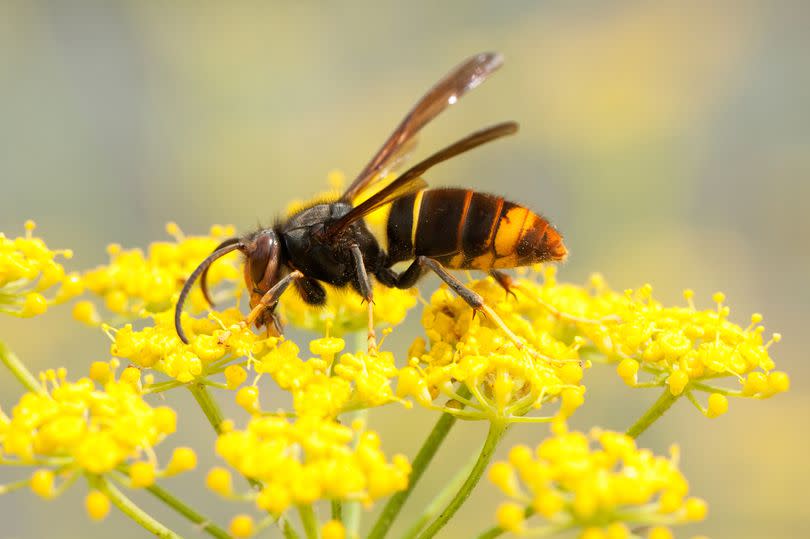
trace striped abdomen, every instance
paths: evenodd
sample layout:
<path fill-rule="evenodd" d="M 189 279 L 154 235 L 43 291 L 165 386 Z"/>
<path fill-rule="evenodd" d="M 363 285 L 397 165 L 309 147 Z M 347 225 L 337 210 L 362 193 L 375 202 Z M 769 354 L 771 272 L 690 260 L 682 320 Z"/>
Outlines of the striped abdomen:
<path fill-rule="evenodd" d="M 421 255 L 433 258 L 449 268 L 482 270 L 517 267 L 544 261 L 564 259 L 567 253 L 560 235 L 544 218 L 519 205 L 506 201 L 501 197 L 465 189 L 446 188 L 442 189 L 426 189 L 393 201 L 387 223 L 387 233 L 389 264 L 411 259 Z"/>

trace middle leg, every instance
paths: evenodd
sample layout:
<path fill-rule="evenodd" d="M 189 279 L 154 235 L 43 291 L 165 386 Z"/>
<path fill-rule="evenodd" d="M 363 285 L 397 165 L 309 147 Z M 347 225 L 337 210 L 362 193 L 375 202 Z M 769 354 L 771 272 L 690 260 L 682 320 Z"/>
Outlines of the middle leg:
<path fill-rule="evenodd" d="M 371 281 L 366 270 L 361 249 L 357 244 L 353 244 L 350 248 L 354 259 L 356 275 L 356 286 L 359 293 L 367 303 L 368 313 L 368 336 L 367 338 L 369 354 L 377 354 L 377 346 L 376 335 L 374 327 L 373 310 L 373 289 Z"/>

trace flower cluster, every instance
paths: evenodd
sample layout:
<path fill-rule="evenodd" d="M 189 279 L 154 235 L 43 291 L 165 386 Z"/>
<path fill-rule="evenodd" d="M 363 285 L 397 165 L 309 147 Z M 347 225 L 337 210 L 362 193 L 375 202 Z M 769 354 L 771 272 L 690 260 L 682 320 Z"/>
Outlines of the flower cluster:
<path fill-rule="evenodd" d="M 356 409 L 376 407 L 398 400 L 391 387 L 391 381 L 398 373 L 391 352 L 383 351 L 373 355 L 366 352 L 340 353 L 346 345 L 342 338 L 327 337 L 310 341 L 310 351 L 320 357 L 310 357 L 305 361 L 299 357 L 300 350 L 294 342 L 287 340 L 281 342 L 253 362 L 257 373 L 270 375 L 280 387 L 292 394 L 294 410 L 298 416 L 309 416 L 323 418 L 336 418 L 340 413 Z M 242 388 L 237 396 L 238 403 L 254 414 L 258 411 L 258 390 L 253 386 Z"/>
<path fill-rule="evenodd" d="M 111 354 L 119 358 L 126 359 L 139 366 L 161 372 L 181 383 L 187 383 L 197 378 L 224 371 L 228 363 L 244 358 L 251 358 L 274 344 L 276 339 L 263 339 L 241 325 L 242 315 L 235 307 L 205 318 L 194 318 L 184 314 L 182 318 L 184 326 L 189 329 L 189 345 L 182 342 L 175 331 L 173 310 L 151 315 L 154 325 L 136 331 L 130 323 L 118 329 L 105 326 L 112 341 Z"/>
<path fill-rule="evenodd" d="M 58 256 L 69 260 L 72 256 L 72 250 L 50 250 L 42 239 L 33 236 L 32 232 L 37 227 L 33 221 L 27 221 L 25 224 L 26 236 L 11 239 L 0 233 L 0 312 L 22 317 L 29 317 L 44 313 L 49 305 L 61 303 L 82 293 L 83 288 L 80 276 L 76 273 L 67 273 L 62 264 L 56 261 Z"/>
<path fill-rule="evenodd" d="M 651 526 L 650 538 L 671 536 L 666 526 L 703 520 L 707 512 L 706 502 L 698 498 L 689 497 L 688 483 L 678 468 L 678 449 L 673 447 L 669 458 L 655 456 L 650 450 L 638 449 L 633 439 L 623 434 L 605 431 L 594 431 L 590 438 L 598 444 L 593 448 L 588 436 L 578 432 L 563 431 L 539 444 L 535 451 L 521 444 L 510 449 L 508 461 L 497 462 L 490 468 L 489 478 L 511 500 L 497 507 L 496 518 L 501 528 L 517 533 L 523 533 L 530 529 L 526 517 L 534 513 L 549 522 L 544 529 L 560 531 L 577 528 L 582 530 L 581 539 L 627 539 L 633 536 L 628 526 Z"/>
<path fill-rule="evenodd" d="M 652 297 L 652 287 L 648 285 L 621 293 L 611 290 L 599 275 L 594 275 L 587 287 L 556 283 L 553 269 L 543 268 L 544 279 L 542 283 L 530 278 L 519 279 L 515 288 L 528 304 L 542 304 L 547 315 L 533 318 L 536 324 L 554 322 L 555 326 L 549 331 L 563 339 L 573 334 L 585 339 L 589 349 L 616 363 L 619 376 L 631 387 L 667 387 L 673 397 L 685 395 L 706 415 L 714 417 L 727 411 L 727 396 L 766 398 L 789 389 L 789 377 L 776 369 L 769 353 L 770 346 L 782 337 L 775 333 L 767 343 L 763 337 L 762 314 L 754 314 L 748 327 L 744 328 L 728 320 L 730 309 L 723 304 L 725 298 L 722 293 L 714 293 L 715 309 L 699 310 L 694 306 L 692 290 L 686 290 L 687 307 L 666 307 Z M 738 389 L 716 386 L 716 380 L 730 377 L 739 381 Z M 702 406 L 693 395 L 695 391 L 710 393 L 707 407 Z M 647 379 L 640 381 L 639 374 L 647 375 Z"/>
<path fill-rule="evenodd" d="M 222 434 L 217 440 L 216 451 L 228 464 L 247 477 L 262 482 L 262 488 L 255 496 L 256 506 L 278 517 L 292 505 L 307 505 L 321 499 L 357 501 L 369 504 L 378 499 L 407 488 L 410 468 L 407 458 L 396 454 L 389 462 L 380 449 L 380 440 L 374 431 L 363 430 L 359 422 L 351 428 L 330 420 L 325 420 L 315 417 L 303 417 L 293 422 L 277 417 L 253 417 L 244 431 L 234 430 Z M 209 474 L 207 482 L 209 488 L 226 496 L 231 494 L 229 474 L 223 468 L 215 468 Z"/>
<path fill-rule="evenodd" d="M 110 263 L 85 272 L 82 277 L 82 281 L 87 290 L 102 298 L 108 310 L 125 319 L 139 316 L 142 312 L 159 313 L 173 308 L 176 296 L 187 278 L 201 261 L 224 239 L 234 235 L 234 227 L 213 225 L 208 236 L 185 236 L 176 224 L 170 222 L 166 228 L 176 241 L 155 242 L 151 244 L 146 255 L 141 249 L 123 249 L 120 245 L 114 244 L 108 247 Z M 235 265 L 221 261 L 211 267 L 208 273 L 208 281 L 213 287 L 222 282 L 241 283 L 241 272 Z M 97 323 L 98 317 L 90 302 L 83 302 L 76 305 L 74 317 L 88 323 Z M 198 311 L 204 309 L 207 305 L 200 289 L 196 288 L 191 292 L 189 304 Z M 241 292 L 237 286 L 236 297 Z"/>
<path fill-rule="evenodd" d="M 330 286 L 325 286 L 327 294 L 325 305 L 316 308 L 304 302 L 300 295 L 293 292 L 283 295 L 279 303 L 281 313 L 285 320 L 294 326 L 311 330 L 323 334 L 329 333 L 338 336 L 367 329 L 368 313 L 367 306 L 360 300 L 354 291 L 338 289 Z M 403 290 L 385 287 L 376 283 L 373 287 L 374 299 L 375 325 L 387 324 L 395 327 L 403 322 L 407 313 L 417 304 L 417 293 L 415 289 Z"/>
<path fill-rule="evenodd" d="M 532 323 L 532 320 L 546 320 L 548 312 L 541 305 L 522 305 L 518 299 L 509 295 L 491 278 L 468 283 L 522 340 L 539 355 L 524 348 L 520 349 L 490 320 L 482 316 L 475 316 L 465 301 L 446 288 L 435 291 L 421 318 L 430 346 L 421 337 L 415 340 L 409 351 L 410 363 L 400 373 L 397 391 L 400 396 L 411 396 L 422 405 L 435 408 L 434 400 L 441 394 L 454 400 L 453 405 L 441 408 L 458 416 L 473 419 L 504 419 L 508 421 L 546 420 L 551 418 L 528 418 L 525 414 L 551 400 L 560 400 L 560 417 L 568 417 L 583 401 L 584 387 L 579 384 L 586 366 L 580 362 L 578 352 L 581 342 L 574 338 L 569 344 L 554 337 L 547 324 Z M 460 391 L 453 385 L 459 381 L 467 391 Z M 455 402 L 465 405 L 466 409 L 460 411 Z M 461 394 L 467 392 L 472 395 L 472 400 Z"/>
<path fill-rule="evenodd" d="M 31 487 L 39 496 L 50 497 L 54 495 L 55 468 L 59 474 L 69 475 L 79 470 L 93 475 L 108 473 L 128 462 L 132 486 L 150 486 L 157 477 L 170 475 L 191 469 L 196 465 L 196 456 L 190 448 L 178 448 L 164 470 L 158 470 L 153 448 L 176 429 L 176 413 L 167 406 L 152 407 L 141 398 L 140 373 L 136 368 L 126 368 L 116 380 L 114 373 L 116 363 L 95 362 L 91 368 L 90 376 L 69 383 L 64 369 L 46 371 L 41 376 L 41 390 L 24 394 L 12 410 L 11 416 L 0 415 L 0 441 L 4 462 L 46 466 L 34 473 L 31 479 Z"/>
<path fill-rule="evenodd" d="M 495 534 L 506 531 L 547 536 L 576 531 L 582 539 L 628 539 L 647 532 L 650 539 L 671 538 L 670 526 L 704 519 L 707 511 L 704 501 L 689 496 L 688 484 L 678 468 L 677 448 L 666 458 L 638 448 L 633 439 L 683 395 L 711 418 L 727 411 L 727 396 L 766 398 L 789 389 L 789 376 L 777 370 L 769 351 L 780 335 L 766 340 L 759 313 L 745 329 L 732 322 L 722 294 L 714 295 L 715 309 L 698 310 L 688 290 L 686 307 L 668 307 L 653 299 L 651 286 L 617 293 L 596 274 L 585 287 L 557 282 L 553 267 L 537 267 L 510 282 L 490 277 L 466 283 L 487 305 L 476 311 L 446 287 L 433 292 L 420 317 L 425 336 L 415 338 L 403 359 L 388 350 L 366 350 L 367 308 L 355 293 L 329 288 L 324 308 L 307 306 L 293 290 L 283 296 L 278 311 L 290 324 L 319 334 L 305 345 L 247 327 L 237 301 L 244 291 L 240 268 L 226 261 L 211 266 L 209 281 L 230 307 L 198 317 L 183 312 L 180 320 L 190 343 L 181 342 L 175 330 L 174 302 L 188 275 L 233 229 L 213 226 L 210 236 L 185 238 L 175 224 L 166 228 L 177 240 L 152 244 L 147 252 L 110 247 L 111 264 L 80 274 L 68 274 L 54 259 L 71 253 L 48 250 L 27 223 L 27 237 L 8 240 L 0 234 L 0 310 L 28 317 L 86 290 L 102 298 L 114 317 L 105 325 L 89 300 L 75 304 L 74 318 L 102 327 L 111 340 L 112 361 L 92 363 L 89 376 L 69 383 L 64 369 L 46 371 L 38 381 L 1 341 L 0 359 L 28 389 L 8 416 L 0 412 L 0 464 L 37 468 L 26 481 L 0 485 L 0 493 L 27 486 L 43 498 L 55 497 L 82 474 L 92 488 L 84 501 L 90 518 L 103 519 L 113 503 L 129 516 L 141 511 L 110 480 L 129 488 L 145 488 L 215 537 L 249 537 L 278 522 L 287 537 L 298 536 L 286 514 L 295 507 L 308 537 L 343 539 L 356 535 L 354 519 L 343 517 L 343 503 L 347 512 L 391 496 L 368 537 L 381 539 L 455 421 L 442 415 L 412 464 L 403 455 L 385 456 L 379 437 L 358 419 L 345 426 L 347 413 L 394 403 L 419 405 L 463 419 L 490 421 L 489 432 L 468 477 L 458 479 L 455 496 L 431 522 L 421 521 L 410 531 L 432 538 L 470 495 L 511 423 L 551 422 L 553 434 L 533 450 L 522 445 L 511 449 L 508 460 L 489 467 L 489 477 L 510 499 L 497 508 Z M 143 396 L 186 386 L 218 433 L 215 450 L 228 466 L 212 468 L 204 481 L 209 489 L 226 498 L 251 502 L 265 516 L 236 515 L 225 532 L 155 484 L 158 479 L 196 467 L 196 452 L 178 447 L 164 467 L 159 466 L 153 448 L 175 430 L 176 414 L 170 407 L 148 405 Z M 593 363 L 611 363 L 628 386 L 662 388 L 663 396 L 624 434 L 594 430 L 590 436 L 567 431 L 566 420 L 585 400 L 584 376 Z M 385 326 L 397 326 L 417 303 L 418 293 L 375 286 L 374 320 Z M 210 388 L 224 389 L 251 416 L 244 430 L 223 419 Z M 263 409 L 260 403 L 265 381 L 290 394 L 292 408 Z M 248 478 L 256 489 L 247 495 L 234 491 L 232 472 Z M 313 503 L 330 500 L 333 519 L 318 523 Z M 172 532 L 154 519 L 136 519 L 154 535 L 171 536 Z M 343 337 L 354 330 L 363 341 L 362 350 L 349 349 Z M 207 307 L 198 286 L 190 297 L 193 312 Z M 737 389 L 718 385 L 722 379 L 739 380 Z M 709 394 L 705 407 L 694 395 L 700 391 Z M 116 375 L 120 359 L 132 365 Z M 169 378 L 156 383 L 154 372 Z M 42 293 L 58 286 L 47 300 Z M 545 520 L 534 526 L 533 514 Z M 370 223 L 385 221 L 380 213 Z"/>

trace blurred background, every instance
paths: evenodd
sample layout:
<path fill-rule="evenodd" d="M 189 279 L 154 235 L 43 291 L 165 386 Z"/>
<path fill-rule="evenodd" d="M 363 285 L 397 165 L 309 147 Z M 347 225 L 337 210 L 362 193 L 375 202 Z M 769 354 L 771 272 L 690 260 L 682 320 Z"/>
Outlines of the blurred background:
<path fill-rule="evenodd" d="M 325 188 L 327 171 L 338 168 L 353 177 L 418 97 L 452 66 L 473 53 L 496 49 L 507 57 L 503 70 L 424 130 L 418 155 L 422 156 L 482 126 L 511 118 L 521 123 L 521 134 L 464 156 L 429 173 L 432 185 L 462 185 L 506 195 L 546 214 L 565 235 L 571 255 L 559 278 L 580 283 L 597 270 L 618 290 L 650 282 L 660 300 L 681 304 L 681 289 L 694 287 L 699 305 L 709 306 L 712 291 L 726 291 L 733 319 L 745 326 L 752 312 L 764 312 L 767 330 L 785 334 L 772 353 L 779 367 L 792 375 L 792 391 L 769 401 L 732 400 L 729 414 L 711 421 L 682 401 L 641 438 L 639 443 L 663 452 L 673 441 L 682 445 L 682 463 L 694 493 L 710 501 L 710 519 L 679 533 L 741 538 L 804 537 L 808 464 L 808 321 L 810 317 L 810 181 L 810 6 L 806 1 L 632 2 L 266 2 L 41 2 L 6 0 L 0 4 L 0 232 L 22 235 L 24 220 L 34 218 L 50 247 L 71 247 L 77 254 L 67 267 L 81 270 L 106 261 L 105 245 L 114 241 L 133 248 L 165 237 L 164 224 L 173 219 L 188 233 L 205 233 L 212 223 L 234 223 L 242 232 L 272 220 L 292 199 L 308 197 Z M 79 485 L 49 504 L 24 491 L 0 497 L 0 538 L 27 538 L 58 537 L 141 537 L 145 533 L 119 514 L 92 525 L 83 512 L 84 486 Z M 30 322 L 0 317 L 0 337 L 34 369 L 67 365 L 73 374 L 84 373 L 90 361 L 108 358 L 108 342 L 99 331 L 77 327 L 64 306 Z M 658 395 L 625 388 L 609 367 L 586 373 L 587 403 L 574 417 L 574 426 L 625 429 Z M 461 424 L 453 433 L 405 512 L 410 517 L 466 455 L 477 451 L 486 433 L 484 424 Z M 371 414 L 388 450 L 412 455 L 435 417 L 418 411 L 406 414 L 389 408 Z M 442 538 L 466 538 L 490 525 L 500 494 L 485 480 Z M 223 503 L 202 488 L 202 473 L 167 481 L 170 488 L 189 495 L 196 505 L 223 521 L 243 507 Z M 214 436 L 200 414 L 186 413 L 174 442 L 209 448 Z M 201 535 L 145 497 L 137 500 L 187 537 Z M 540 442 L 546 427 L 515 427 L 504 445 Z M 21 390 L 8 373 L 0 372 L 0 406 L 9 407 Z M 390 347 L 402 351 L 417 330 L 418 314 L 413 313 Z M 183 394 L 169 394 L 170 405 L 192 406 Z M 200 455 L 203 470 L 218 460 L 212 453 Z"/>

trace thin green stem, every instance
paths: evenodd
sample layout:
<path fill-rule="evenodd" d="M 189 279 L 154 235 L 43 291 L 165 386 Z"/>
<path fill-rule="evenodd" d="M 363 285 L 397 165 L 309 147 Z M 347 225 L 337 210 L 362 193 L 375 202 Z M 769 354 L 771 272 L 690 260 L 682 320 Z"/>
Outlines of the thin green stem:
<path fill-rule="evenodd" d="M 440 491 L 429 503 L 419 518 L 408 530 L 402 537 L 402 539 L 414 539 L 422 529 L 437 515 L 441 508 L 447 504 L 452 494 L 460 488 L 463 482 L 470 473 L 478 458 L 478 454 L 472 454 L 464 466 L 460 468 Z"/>
<path fill-rule="evenodd" d="M 300 537 L 290 523 L 289 519 L 285 519 L 282 526 L 282 530 L 285 538 L 288 539 L 300 539 Z"/>
<path fill-rule="evenodd" d="M 299 513 L 307 539 L 318 539 L 318 526 L 316 517 L 313 508 L 312 504 L 307 504 L 303 505 L 299 505 L 298 508 Z"/>
<path fill-rule="evenodd" d="M 4 342 L 0 341 L 0 359 L 23 386 L 33 393 L 43 393 L 44 390 L 39 382 L 23 364 L 19 359 L 7 346 Z"/>
<path fill-rule="evenodd" d="M 210 519 L 200 514 L 170 493 L 164 489 L 156 485 L 152 485 L 146 489 L 154 496 L 162 501 L 178 513 L 194 524 L 199 526 L 208 534 L 219 539 L 231 539 L 231 536 L 225 531 L 216 525 L 212 523 Z"/>
<path fill-rule="evenodd" d="M 419 537 L 419 539 L 430 539 L 445 526 L 467 499 L 479 481 L 490 461 L 500 440 L 508 427 L 508 423 L 494 420 L 490 425 L 489 432 L 476 462 L 469 476 L 451 501 L 441 513 Z"/>
<path fill-rule="evenodd" d="M 453 426 L 457 420 L 453 415 L 445 412 L 439 418 L 418 452 L 412 463 L 412 468 L 407 489 L 396 494 L 390 498 L 375 522 L 367 539 L 383 539 L 389 530 L 424 473 L 433 458 Z M 470 394 L 465 385 L 459 389 L 459 394 L 466 399 Z"/>
<path fill-rule="evenodd" d="M 679 396 L 672 395 L 669 387 L 665 387 L 663 392 L 653 405 L 627 430 L 626 434 L 632 438 L 636 438 L 645 431 L 658 419 L 678 400 Z"/>
<path fill-rule="evenodd" d="M 224 417 L 219 407 L 207 387 L 204 383 L 192 383 L 187 385 L 188 388 L 217 434 L 221 434 L 221 427 Z"/>
<path fill-rule="evenodd" d="M 224 417 L 219 406 L 204 383 L 189 383 L 187 387 L 199 405 L 211 425 L 214 429 L 217 435 L 222 433 L 222 424 Z M 258 489 L 262 486 L 260 481 L 245 476 L 245 478 L 254 489 Z"/>
<path fill-rule="evenodd" d="M 181 539 L 180 536 L 155 519 L 138 506 L 113 485 L 109 481 L 105 476 L 95 476 L 90 482 L 94 486 L 104 493 L 117 508 L 135 522 L 152 534 L 159 538 L 176 539 Z"/>
<path fill-rule="evenodd" d="M 0 495 L 4 494 L 30 486 L 30 477 L 25 479 L 14 482 L 0 485 Z"/>
<path fill-rule="evenodd" d="M 493 526 L 479 535 L 476 539 L 495 539 L 507 531 L 498 526 Z M 524 514 L 524 518 L 530 518 L 534 513 L 533 507 L 526 507 Z"/>
<path fill-rule="evenodd" d="M 331 518 L 338 521 L 343 522 L 343 508 L 341 500 L 331 500 Z"/>
<path fill-rule="evenodd" d="M 360 502 L 353 501 L 346 504 L 344 511 L 344 525 L 347 532 L 347 537 L 353 538 L 357 537 L 360 526 L 361 516 L 361 506 Z M 352 423 L 358 420 L 366 424 L 369 412 L 369 409 L 362 409 L 354 412 L 350 415 L 351 419 L 348 423 Z M 354 443 L 357 443 L 358 436 Z"/>

